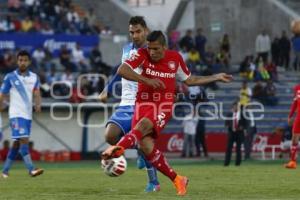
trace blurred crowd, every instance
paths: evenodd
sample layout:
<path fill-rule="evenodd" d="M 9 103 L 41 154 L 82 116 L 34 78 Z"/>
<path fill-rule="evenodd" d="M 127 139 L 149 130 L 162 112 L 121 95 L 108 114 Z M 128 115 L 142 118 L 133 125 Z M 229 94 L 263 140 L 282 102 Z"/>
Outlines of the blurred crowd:
<path fill-rule="evenodd" d="M 107 34 L 111 33 L 110 28 L 100 23 L 96 16 L 93 8 L 91 8 L 86 12 L 81 10 L 73 4 L 71 0 L 8 0 L 7 6 L 9 13 L 6 17 L 2 15 L 2 19 L 0 19 L 0 32 L 24 32 L 48 34 L 55 34 L 62 33 L 80 35 L 98 34 L 102 33 Z"/>
<path fill-rule="evenodd" d="M 69 94 L 71 89 L 75 97 L 70 101 L 79 102 L 84 101 L 78 97 L 78 91 L 77 87 L 80 88 L 81 93 L 88 96 L 97 94 L 104 86 L 104 80 L 88 75 L 83 77 L 83 81 L 78 81 L 79 76 L 86 73 L 98 73 L 106 75 L 108 77 L 112 74 L 113 68 L 102 61 L 102 55 L 97 44 L 90 52 L 84 52 L 79 42 L 74 49 L 68 49 L 67 46 L 62 45 L 56 58 L 47 47 L 41 46 L 37 47 L 31 52 L 32 56 L 32 63 L 31 70 L 38 73 L 40 75 L 43 97 L 51 97 L 51 88 L 56 96 Z M 94 34 L 111 34 L 110 28 L 103 26 L 98 20 L 92 7 L 86 11 L 72 3 L 72 0 L 7 0 L 8 16 L 2 16 L 0 20 L 0 32 L 24 32 L 50 34 L 64 33 L 85 35 Z M 298 70 L 300 63 L 300 37 L 296 36 L 289 40 L 286 31 L 282 32 L 281 37 L 274 37 L 272 42 L 270 37 L 264 29 L 257 37 L 255 43 L 255 53 L 252 55 L 247 55 L 241 63 L 239 70 L 240 74 L 245 80 L 257 82 L 251 90 L 250 98 L 258 100 L 267 105 L 276 105 L 278 101 L 276 98 L 276 88 L 273 82 L 278 80 L 277 67 L 282 65 L 286 70 L 290 69 L 290 55 L 293 49 L 295 53 L 295 59 L 292 63 L 295 70 Z M 202 29 L 198 28 L 197 30 L 187 30 L 184 35 L 175 30 L 168 33 L 168 44 L 170 49 L 179 51 L 193 74 L 200 75 L 210 75 L 221 72 L 226 71 L 232 72 L 231 61 L 231 48 L 230 35 L 226 34 L 219 38 L 218 44 L 213 44 L 214 48 L 209 44 L 206 36 Z M 207 87 L 213 90 L 218 90 L 218 86 L 215 82 L 201 87 L 192 87 L 188 88 L 181 84 L 178 84 L 178 92 L 183 93 L 187 95 L 180 100 L 186 101 L 205 100 Z M 4 49 L 0 55 L 0 71 L 4 74 L 13 70 L 16 66 L 16 53 L 19 49 L 12 50 L 8 49 Z M 55 88 L 51 86 L 55 83 Z"/>

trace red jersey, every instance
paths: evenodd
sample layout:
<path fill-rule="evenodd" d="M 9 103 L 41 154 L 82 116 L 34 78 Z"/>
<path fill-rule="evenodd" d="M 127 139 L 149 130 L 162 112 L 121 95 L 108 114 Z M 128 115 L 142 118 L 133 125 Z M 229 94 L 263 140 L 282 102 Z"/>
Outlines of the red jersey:
<path fill-rule="evenodd" d="M 293 115 L 295 111 L 297 112 L 296 117 L 293 123 L 293 134 L 300 134 L 300 84 L 294 87 L 294 97 L 293 102 L 290 109 L 289 117 L 290 119 Z"/>
<path fill-rule="evenodd" d="M 164 58 L 157 62 L 152 62 L 150 56 L 148 53 L 147 49 L 139 49 L 137 53 L 133 55 L 130 59 L 126 60 L 125 63 L 130 66 L 134 69 L 138 67 L 142 69 L 141 75 L 148 78 L 155 79 L 160 79 L 164 84 L 166 88 L 164 89 L 154 89 L 146 84 L 140 83 L 138 85 L 138 89 L 135 107 L 135 111 L 132 120 L 132 128 L 138 123 L 140 119 L 145 118 L 149 119 L 153 123 L 154 127 L 153 137 L 157 137 L 172 116 L 172 111 L 174 102 L 174 98 L 176 90 L 176 79 L 183 81 L 187 79 L 190 75 L 190 71 L 188 69 L 179 53 L 175 52 L 177 51 L 166 50 Z"/>
<path fill-rule="evenodd" d="M 300 109 L 299 111 L 300 107 L 300 83 L 298 86 L 297 84 L 294 88 L 294 97 L 293 102 L 291 106 L 290 111 L 289 118 L 291 118 L 296 110 L 297 108 L 297 117 L 299 112 L 300 114 Z"/>
<path fill-rule="evenodd" d="M 142 83 L 138 84 L 137 102 L 152 102 L 156 103 L 163 102 L 174 102 L 174 95 L 176 91 L 176 80 L 184 81 L 190 76 L 190 72 L 183 60 L 181 56 L 178 52 L 170 50 L 166 50 L 164 58 L 157 62 L 152 62 L 148 52 L 146 48 L 140 48 L 135 55 L 134 53 L 125 63 L 134 69 L 140 67 L 142 71 L 141 75 L 148 78 L 155 79 L 159 79 L 165 84 L 166 88 L 164 89 L 156 89 L 156 90 L 149 86 Z"/>

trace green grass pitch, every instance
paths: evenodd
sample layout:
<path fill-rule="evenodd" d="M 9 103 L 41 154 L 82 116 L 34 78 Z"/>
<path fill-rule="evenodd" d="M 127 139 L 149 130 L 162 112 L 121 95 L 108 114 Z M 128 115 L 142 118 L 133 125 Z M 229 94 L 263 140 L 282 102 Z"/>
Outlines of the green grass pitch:
<path fill-rule="evenodd" d="M 8 179 L 0 178 L 0 200 L 49 200 L 62 200 L 66 199 L 75 200 L 79 199 L 118 200 L 135 200 L 139 199 L 146 200 L 151 199 L 155 200 L 166 199 L 191 199 L 200 200 L 210 199 L 214 200 L 235 199 L 256 199 L 260 200 L 269 199 L 275 200 L 300 199 L 300 169 L 292 170 L 287 170 L 282 167 L 283 161 L 252 161 L 244 162 L 239 168 L 232 165 L 228 167 L 223 167 L 221 161 L 206 161 L 204 162 L 175 160 L 170 163 L 179 173 L 188 176 L 190 180 L 188 190 L 188 194 L 184 197 L 177 197 L 173 186 L 169 180 L 160 174 L 161 192 L 148 194 L 143 192 L 146 182 L 146 174 L 145 170 L 138 170 L 135 166 L 134 160 L 129 162 L 129 167 L 124 175 L 114 178 L 106 176 L 102 171 L 99 162 L 81 162 L 59 163 L 37 163 L 37 165 L 44 168 L 45 172 L 42 176 L 34 178 L 29 177 L 22 162 L 15 164 Z"/>

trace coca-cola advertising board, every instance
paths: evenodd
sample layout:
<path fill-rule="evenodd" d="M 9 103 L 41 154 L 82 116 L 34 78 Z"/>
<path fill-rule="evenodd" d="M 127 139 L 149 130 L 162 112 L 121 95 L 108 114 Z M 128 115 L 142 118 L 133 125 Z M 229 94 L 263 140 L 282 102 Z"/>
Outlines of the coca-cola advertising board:
<path fill-rule="evenodd" d="M 183 133 L 162 133 L 159 137 L 156 142 L 158 148 L 164 152 L 181 152 L 183 148 L 183 143 L 184 141 L 183 136 L 184 138 Z M 227 133 L 206 133 L 205 137 L 207 146 L 208 152 L 225 152 L 227 143 Z M 276 134 L 264 133 L 260 133 L 258 134 L 257 134 L 253 143 L 253 150 L 256 151 L 258 147 L 259 149 L 261 145 L 272 145 L 276 145 L 280 144 L 281 140 L 281 136 Z M 266 152 L 271 151 L 271 149 L 267 147 Z M 280 151 L 280 149 L 276 149 L 276 151 Z"/>

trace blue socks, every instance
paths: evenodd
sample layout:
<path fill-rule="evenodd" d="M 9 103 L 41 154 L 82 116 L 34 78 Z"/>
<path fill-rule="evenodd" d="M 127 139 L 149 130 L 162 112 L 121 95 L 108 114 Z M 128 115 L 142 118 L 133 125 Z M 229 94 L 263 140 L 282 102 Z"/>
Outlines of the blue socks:
<path fill-rule="evenodd" d="M 31 157 L 29 153 L 29 145 L 27 144 L 22 144 L 20 147 L 20 151 L 19 151 L 22 157 L 23 157 L 23 162 L 24 160 L 25 165 L 29 172 L 32 172 L 30 171 L 34 170 L 34 166 L 32 162 Z"/>
<path fill-rule="evenodd" d="M 151 163 L 144 158 L 144 156 L 141 157 L 144 159 L 146 165 L 147 171 L 149 182 L 155 185 L 158 185 L 159 184 L 157 176 L 157 171 L 151 164 Z"/>
<path fill-rule="evenodd" d="M 8 155 L 4 164 L 3 171 L 3 173 L 7 174 L 11 167 L 13 162 L 15 159 L 18 153 L 18 150 L 20 149 L 16 148 L 11 148 L 9 151 Z"/>

